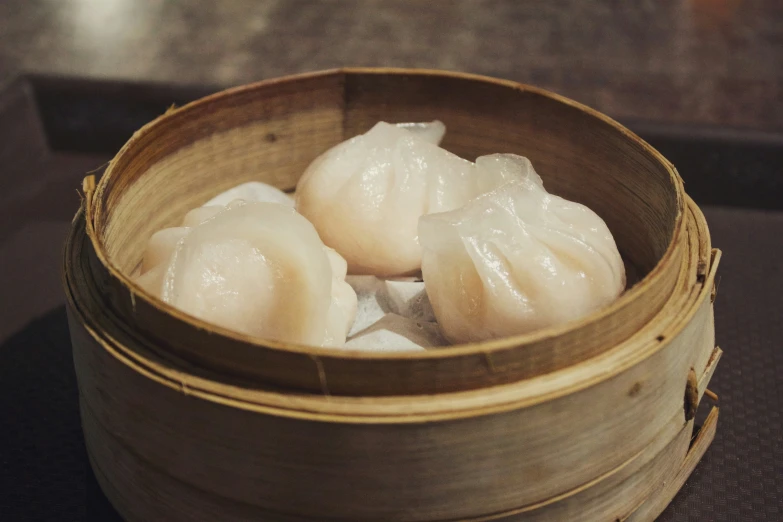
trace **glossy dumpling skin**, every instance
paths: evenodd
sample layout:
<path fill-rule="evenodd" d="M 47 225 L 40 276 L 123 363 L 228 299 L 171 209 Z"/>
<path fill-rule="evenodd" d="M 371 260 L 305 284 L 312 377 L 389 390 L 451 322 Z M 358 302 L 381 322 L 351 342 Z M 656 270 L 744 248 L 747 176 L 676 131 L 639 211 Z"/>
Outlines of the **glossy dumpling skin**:
<path fill-rule="evenodd" d="M 609 304 L 621 294 L 625 285 L 624 266 L 612 235 L 603 220 L 586 206 L 547 193 L 540 178 L 526 158 L 508 154 L 481 157 L 477 161 L 478 175 L 492 178 L 502 174 L 513 180 L 476 198 L 460 209 L 421 217 L 419 231 L 423 254 L 422 273 L 430 300 L 445 337 L 453 343 L 475 342 L 519 334 L 563 323 L 586 315 Z"/>
<path fill-rule="evenodd" d="M 247 202 L 264 202 L 277 203 L 293 207 L 294 205 L 294 200 L 292 196 L 271 185 L 261 182 L 251 181 L 233 187 L 215 196 L 203 205 L 206 206 L 225 206 L 238 198 Z"/>
<path fill-rule="evenodd" d="M 345 281 L 346 263 L 337 253 L 324 246 L 311 224 L 291 207 L 275 203 L 248 203 L 236 201 L 226 206 L 207 206 L 194 209 L 183 220 L 183 226 L 161 230 L 151 237 L 143 257 L 138 284 L 155 296 L 189 314 L 211 323 L 239 332 L 262 338 L 320 346 L 342 346 L 356 313 L 356 295 Z"/>
<path fill-rule="evenodd" d="M 386 277 L 409 274 L 418 271 L 421 265 L 421 250 L 418 240 L 418 218 L 428 213 L 449 211 L 463 205 L 478 193 L 474 164 L 437 146 L 446 130 L 443 124 L 437 121 L 429 124 L 392 124 L 380 122 L 365 134 L 357 136 L 332 148 L 313 161 L 299 181 L 296 192 L 296 208 L 313 223 L 324 243 L 338 251 L 347 261 L 350 274 L 369 274 Z"/>

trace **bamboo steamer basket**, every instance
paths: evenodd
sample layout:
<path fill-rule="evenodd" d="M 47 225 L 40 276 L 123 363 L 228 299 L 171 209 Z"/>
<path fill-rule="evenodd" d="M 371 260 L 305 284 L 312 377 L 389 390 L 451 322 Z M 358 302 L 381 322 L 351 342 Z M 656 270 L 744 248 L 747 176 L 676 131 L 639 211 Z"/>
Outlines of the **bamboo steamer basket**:
<path fill-rule="evenodd" d="M 663 509 L 711 441 L 717 417 L 716 409 L 692 445 L 693 416 L 721 354 L 715 346 L 712 307 L 714 279 L 721 253 L 712 250 L 704 217 L 685 193 L 675 169 L 650 146 L 609 118 L 565 98 L 520 84 L 470 75 L 414 70 L 344 69 L 263 82 L 222 92 L 165 114 L 136 133 L 116 156 L 97 185 L 90 176 L 85 181 L 85 197 L 66 246 L 64 277 L 85 437 L 93 469 L 108 497 L 128 520 L 651 520 Z M 498 151 L 528 155 L 552 192 L 589 205 L 608 223 L 627 264 L 641 279 L 611 306 L 579 321 L 529 335 L 420 353 L 385 354 L 344 352 L 254 339 L 203 323 L 148 296 L 129 277 L 139 263 L 146 240 L 155 230 L 178 223 L 186 212 L 226 188 L 255 178 L 291 190 L 309 162 L 330 146 L 368 129 L 375 121 L 421 121 L 438 118 L 447 124 L 445 147 L 467 158 Z"/>

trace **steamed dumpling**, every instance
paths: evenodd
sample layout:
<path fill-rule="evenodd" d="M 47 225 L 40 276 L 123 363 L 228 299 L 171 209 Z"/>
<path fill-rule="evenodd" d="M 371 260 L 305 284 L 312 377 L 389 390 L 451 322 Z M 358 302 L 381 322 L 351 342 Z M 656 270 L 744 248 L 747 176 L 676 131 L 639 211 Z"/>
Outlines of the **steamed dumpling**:
<path fill-rule="evenodd" d="M 356 313 L 356 295 L 345 281 L 346 263 L 338 254 L 324 245 L 312 225 L 291 207 L 275 203 L 248 203 L 238 200 L 227 206 L 208 206 L 194 209 L 183 220 L 184 226 L 161 230 L 153 235 L 144 254 L 138 284 L 157 297 L 191 315 L 235 331 L 263 338 L 321 346 L 343 345 Z"/>
<path fill-rule="evenodd" d="M 417 229 L 419 216 L 458 208 L 487 188 L 480 186 L 473 164 L 437 146 L 445 131 L 443 123 L 437 121 L 427 124 L 389 124 L 381 121 L 365 134 L 357 136 L 330 149 L 313 161 L 298 183 L 296 194 L 297 210 L 314 224 L 324 243 L 338 251 L 347 261 L 349 274 L 370 274 L 382 277 L 408 274 L 419 271 L 421 264 L 421 253 Z"/>
<path fill-rule="evenodd" d="M 290 207 L 294 207 L 294 199 L 290 195 L 271 185 L 260 182 L 251 181 L 233 187 L 215 196 L 203 205 L 188 212 L 183 219 L 182 226 L 163 229 L 153 235 L 149 241 L 142 261 L 141 272 L 147 272 L 152 266 L 160 263 L 169 256 L 178 242 L 187 232 L 189 228 L 209 219 L 218 213 L 235 200 L 241 200 L 245 202 L 254 202 L 277 203 Z"/>
<path fill-rule="evenodd" d="M 443 333 L 453 343 L 480 341 L 529 332 L 581 317 L 609 304 L 619 296 L 625 285 L 624 266 L 612 235 L 603 220 L 589 208 L 548 193 L 527 158 L 508 154 L 479 157 L 477 167 L 481 176 L 495 177 L 502 174 L 513 180 L 477 198 L 458 210 L 424 216 L 420 220 L 419 233 L 423 251 L 422 271 L 428 295 Z"/>
<path fill-rule="evenodd" d="M 225 206 L 235 200 L 239 199 L 249 202 L 264 202 L 277 203 L 293 207 L 294 203 L 293 197 L 274 186 L 262 182 L 250 181 L 233 187 L 217 195 L 203 205 L 206 206 Z"/>
<path fill-rule="evenodd" d="M 347 264 L 344 258 L 333 249 L 323 246 L 331 267 L 331 304 L 329 310 L 324 346 L 340 346 L 344 344 L 357 315 L 358 303 L 357 295 L 352 287 L 346 282 Z"/>

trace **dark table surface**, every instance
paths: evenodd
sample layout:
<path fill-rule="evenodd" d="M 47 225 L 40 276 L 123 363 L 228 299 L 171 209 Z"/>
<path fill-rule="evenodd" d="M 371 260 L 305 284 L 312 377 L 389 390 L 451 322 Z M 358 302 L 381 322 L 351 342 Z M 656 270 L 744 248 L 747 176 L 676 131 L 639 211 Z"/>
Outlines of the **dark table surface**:
<path fill-rule="evenodd" d="M 165 109 L 165 102 L 209 92 L 209 85 L 229 85 L 295 72 L 344 65 L 386 65 L 446 68 L 489 74 L 539 85 L 580 100 L 628 123 L 676 164 L 686 181 L 686 188 L 704 208 L 716 246 L 724 250 L 716 312 L 717 339 L 725 353 L 710 387 L 720 396 L 721 416 L 713 445 L 661 521 L 783 521 L 783 351 L 780 346 L 783 330 L 783 274 L 783 4 L 777 0 L 685 0 L 666 2 L 531 2 L 468 0 L 423 3 L 412 0 L 370 1 L 255 1 L 193 2 L 153 0 L 30 0 L 0 2 L 0 305 L 0 520 L 91 520 L 105 522 L 118 520 L 89 471 L 80 431 L 76 391 L 57 270 L 63 236 L 79 199 L 75 191 L 86 171 L 100 167 L 131 130 Z M 160 106 L 136 97 L 140 87 L 43 80 L 12 80 L 25 71 L 99 79 L 139 80 L 207 86 L 183 89 L 155 88 Z"/>
<path fill-rule="evenodd" d="M 297 72 L 348 65 L 430 67 L 494 75 L 551 89 L 619 118 L 720 125 L 768 130 L 783 130 L 783 1 L 774 0 L 553 0 L 534 2 L 511 0 L 442 0 L 426 2 L 414 0 L 229 0 L 217 2 L 190 0 L 8 0 L 0 2 L 0 82 L 22 70 L 104 78 L 141 79 L 194 84 L 237 84 Z"/>

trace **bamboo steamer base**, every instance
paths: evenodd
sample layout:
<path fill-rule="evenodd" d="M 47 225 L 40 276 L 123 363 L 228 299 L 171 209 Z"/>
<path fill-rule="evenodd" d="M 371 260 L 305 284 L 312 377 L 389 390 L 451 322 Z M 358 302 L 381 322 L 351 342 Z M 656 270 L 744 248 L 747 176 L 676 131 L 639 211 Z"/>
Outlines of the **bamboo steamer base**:
<path fill-rule="evenodd" d="M 714 408 L 691 445 L 692 421 L 683 426 L 673 439 L 661 447 L 660 442 L 647 450 L 612 476 L 588 486 L 574 495 L 546 506 L 533 506 L 515 513 L 500 514 L 463 520 L 480 521 L 615 521 L 644 522 L 654 520 L 668 505 L 682 486 L 713 440 L 718 417 L 718 408 Z M 110 444 L 98 444 L 94 447 L 88 442 L 90 461 L 100 486 L 117 510 L 130 522 L 157 520 L 186 520 L 199 521 L 229 520 L 239 522 L 263 521 L 278 522 L 309 522 L 317 519 L 288 516 L 230 502 L 203 491 L 197 490 L 145 464 L 129 448 Z M 88 413 L 83 415 L 85 427 L 100 431 L 93 416 Z M 101 462 L 111 462 L 115 469 L 105 470 L 101 468 Z M 101 440 L 113 440 L 104 436 Z"/>
<path fill-rule="evenodd" d="M 111 346 L 115 341 L 101 333 L 100 325 L 92 324 L 76 304 L 80 300 L 71 296 L 69 314 L 75 362 L 80 385 L 82 419 L 90 460 L 101 487 L 120 513 L 129 521 L 165 520 L 169 521 L 258 520 L 301 522 L 319 520 L 429 520 L 576 521 L 653 520 L 668 504 L 711 442 L 717 420 L 716 408 L 689 449 L 693 427 L 693 412 L 700 401 L 721 354 L 720 349 L 714 348 L 712 316 L 713 282 L 719 256 L 715 250 L 711 253 L 702 216 L 691 202 L 689 206 L 689 235 L 692 240 L 689 269 L 683 271 L 683 288 L 688 288 L 686 323 L 680 348 L 688 351 L 692 369 L 684 390 L 684 408 L 657 429 L 655 435 L 637 452 L 618 465 L 574 487 L 524 506 L 472 516 L 422 518 L 409 510 L 394 515 L 368 516 L 367 505 L 358 517 L 341 517 L 305 515 L 269 509 L 261 505 L 226 497 L 203 486 L 210 483 L 210 467 L 220 464 L 200 454 L 181 455 L 187 462 L 167 462 L 150 460 L 150 449 L 130 432 L 147 422 L 144 403 L 122 405 L 125 416 L 112 415 L 114 395 L 127 395 L 128 391 L 116 387 L 129 385 L 121 375 L 131 370 L 125 357 L 142 356 Z M 178 394 L 186 401 L 195 392 L 184 385 L 179 389 L 159 388 L 158 394 Z M 192 434 L 184 432 L 166 434 L 174 444 Z M 303 483 L 301 487 L 318 488 L 318 483 Z M 225 426 L 227 438 L 234 427 Z M 297 493 L 288 492 L 293 503 Z M 147 379 L 136 372 L 134 379 Z M 639 391 L 631 387 L 629 396 Z"/>
<path fill-rule="evenodd" d="M 679 467 L 672 467 L 666 474 L 663 480 L 658 483 L 657 488 L 626 520 L 630 522 L 641 522 L 653 520 L 664 510 L 682 487 L 701 459 L 712 442 L 716 433 L 719 409 L 714 406 L 698 434 L 693 441 L 684 459 Z"/>
<path fill-rule="evenodd" d="M 641 453 L 610 475 L 585 486 L 573 494 L 544 505 L 531 507 L 515 512 L 476 518 L 469 520 L 526 521 L 563 520 L 576 521 L 610 520 L 652 521 L 662 512 L 682 486 L 714 438 L 719 408 L 714 407 L 691 445 L 692 420 L 681 427 L 671 440 L 662 435 Z M 107 433 L 87 406 L 82 402 L 82 415 L 85 431 L 94 435 L 87 442 L 90 461 L 99 483 L 115 507 L 130 521 L 155 520 L 182 520 L 205 521 L 220 519 L 242 522 L 262 520 L 286 522 L 300 522 L 314 519 L 288 516 L 230 502 L 176 480 L 146 463 L 128 447 L 121 444 Z M 104 463 L 110 463 L 113 469 L 103 470 Z"/>
<path fill-rule="evenodd" d="M 65 253 L 65 287 L 85 438 L 92 466 L 105 493 L 129 521 L 350 521 L 397 520 L 411 522 L 467 520 L 586 521 L 651 520 L 666 506 L 711 441 L 717 418 L 716 409 L 692 445 L 693 417 L 722 353 L 715 345 L 712 302 L 720 251 L 713 250 L 704 217 L 686 194 L 674 167 L 638 137 L 594 110 L 536 88 L 488 78 L 433 71 L 347 69 L 274 80 L 229 90 L 170 112 L 139 130 L 111 163 L 99 182 L 86 178 L 83 210 L 75 218 Z M 376 120 L 419 121 L 442 117 L 449 130 L 443 146 L 467 158 L 500 150 L 530 156 L 553 192 L 588 205 L 606 220 L 625 259 L 642 277 L 613 304 L 582 320 L 526 335 L 412 354 L 363 354 L 249 338 L 190 317 L 142 292 L 129 277 L 151 232 L 173 223 L 216 191 L 254 177 L 284 189 L 293 187 L 305 166 L 324 149 L 369 128 Z"/>

